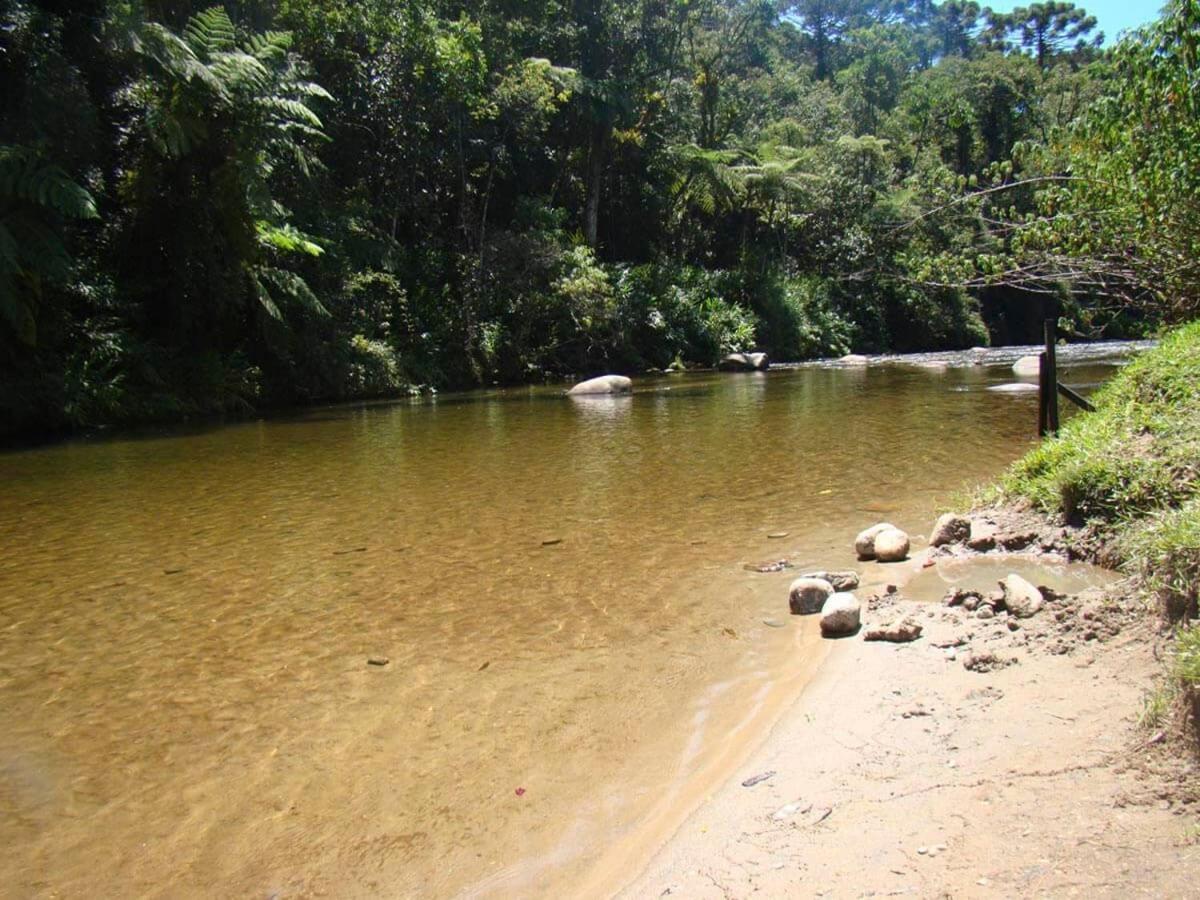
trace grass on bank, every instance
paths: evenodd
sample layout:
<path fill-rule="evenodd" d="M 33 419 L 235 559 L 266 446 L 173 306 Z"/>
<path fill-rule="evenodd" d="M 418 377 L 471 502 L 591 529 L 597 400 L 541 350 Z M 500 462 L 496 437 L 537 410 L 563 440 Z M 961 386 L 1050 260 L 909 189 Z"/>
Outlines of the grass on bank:
<path fill-rule="evenodd" d="M 1199 320 L 1168 333 L 1159 346 L 1133 361 L 1093 398 L 1097 412 L 1071 418 L 1057 438 L 1048 439 L 1013 466 L 1001 481 L 996 499 L 1010 502 L 1023 500 L 1072 525 L 1089 527 L 1102 539 L 1127 571 L 1137 574 L 1167 622 L 1178 626 L 1168 694 L 1181 695 L 1194 725 L 1200 726 L 1200 625 L 1192 624 L 1198 615 L 1197 596 L 1200 585 L 1200 324 Z M 1150 698 L 1143 718 L 1161 719 L 1163 701 Z"/>

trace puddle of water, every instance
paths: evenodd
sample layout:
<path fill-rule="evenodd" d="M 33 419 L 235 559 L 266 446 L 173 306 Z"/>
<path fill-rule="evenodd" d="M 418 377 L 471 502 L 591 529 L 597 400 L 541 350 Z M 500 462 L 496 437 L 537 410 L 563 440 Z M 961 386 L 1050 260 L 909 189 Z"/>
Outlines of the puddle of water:
<path fill-rule="evenodd" d="M 985 594 L 998 588 L 998 582 L 1010 574 L 1017 574 L 1037 586 L 1045 586 L 1061 593 L 1077 593 L 1089 588 L 1106 586 L 1122 577 L 1117 573 L 1082 562 L 1061 562 L 1019 554 L 1001 554 L 952 559 L 939 559 L 935 566 L 924 570 L 909 580 L 902 591 L 907 598 L 927 602 L 939 602 L 951 587 L 981 592 Z"/>

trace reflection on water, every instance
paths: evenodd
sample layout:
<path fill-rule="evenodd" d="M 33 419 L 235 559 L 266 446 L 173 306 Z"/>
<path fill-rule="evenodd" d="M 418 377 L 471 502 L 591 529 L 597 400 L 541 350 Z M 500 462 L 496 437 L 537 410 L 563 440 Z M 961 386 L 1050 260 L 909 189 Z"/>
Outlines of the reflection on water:
<path fill-rule="evenodd" d="M 1009 379 L 1002 368 L 871 367 L 852 370 L 814 367 L 752 375 L 695 375 L 641 381 L 634 398 L 564 400 L 557 390 L 534 389 L 440 398 L 433 402 L 336 409 L 188 434 L 74 443 L 0 455 L 0 880 L 12 895 L 334 895 L 447 896 L 479 885 L 514 895 L 563 885 L 661 798 L 672 796 L 804 648 L 795 618 L 783 629 L 765 627 L 762 618 L 784 616 L 789 573 L 751 574 L 743 564 L 787 555 L 799 566 L 848 567 L 852 535 L 881 515 L 919 535 L 953 490 L 994 473 L 1028 446 L 1035 426 L 1036 398 L 985 393 L 983 386 Z"/>

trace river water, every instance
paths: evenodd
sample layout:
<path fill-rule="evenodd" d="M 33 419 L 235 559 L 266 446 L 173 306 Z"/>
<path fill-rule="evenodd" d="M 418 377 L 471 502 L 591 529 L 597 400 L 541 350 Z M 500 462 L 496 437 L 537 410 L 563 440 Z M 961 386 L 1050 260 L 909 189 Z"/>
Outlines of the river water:
<path fill-rule="evenodd" d="M 633 398 L 572 401 L 554 387 L 482 392 L 418 402 L 320 409 L 285 418 L 203 429 L 80 441 L 0 454 L 0 894 L 7 896 L 415 896 L 568 894 L 582 885 L 608 889 L 712 779 L 725 776 L 826 651 L 809 623 L 787 615 L 786 584 L 803 569 L 851 567 L 853 534 L 883 518 L 919 536 L 955 493 L 994 475 L 1032 443 L 1037 395 L 986 391 L 1011 379 L 1012 350 L 884 361 L 864 367 L 817 364 L 748 375 L 701 374 L 639 379 Z M 1110 375 L 1109 349 L 1090 349 L 1065 380 L 1086 387 Z M 764 575 L 746 565 L 785 557 L 797 568 Z M 867 581 L 888 578 L 883 568 L 867 566 Z"/>

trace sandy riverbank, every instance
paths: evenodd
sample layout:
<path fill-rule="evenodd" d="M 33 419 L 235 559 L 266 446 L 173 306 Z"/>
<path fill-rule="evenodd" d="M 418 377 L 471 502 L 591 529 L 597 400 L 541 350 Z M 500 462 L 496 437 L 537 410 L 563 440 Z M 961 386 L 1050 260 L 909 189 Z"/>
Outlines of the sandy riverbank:
<path fill-rule="evenodd" d="M 1053 608 L 1010 631 L 1003 617 L 981 622 L 962 609 L 927 605 L 920 611 L 926 634 L 912 644 L 866 643 L 859 637 L 838 641 L 815 675 L 746 762 L 702 800 L 635 878 L 612 882 L 622 897 L 943 896 L 1193 896 L 1200 876 L 1195 806 L 1152 770 L 1159 750 L 1135 724 L 1143 693 L 1161 668 L 1155 657 L 1156 640 L 1144 616 L 1125 609 L 1115 635 L 1064 641 Z M 967 654 L 986 650 L 1015 663 L 987 672 L 970 671 L 963 664 Z M 961 638 L 966 642 L 951 653 L 941 646 Z M 768 772 L 775 774 L 748 787 L 742 784 Z"/>

